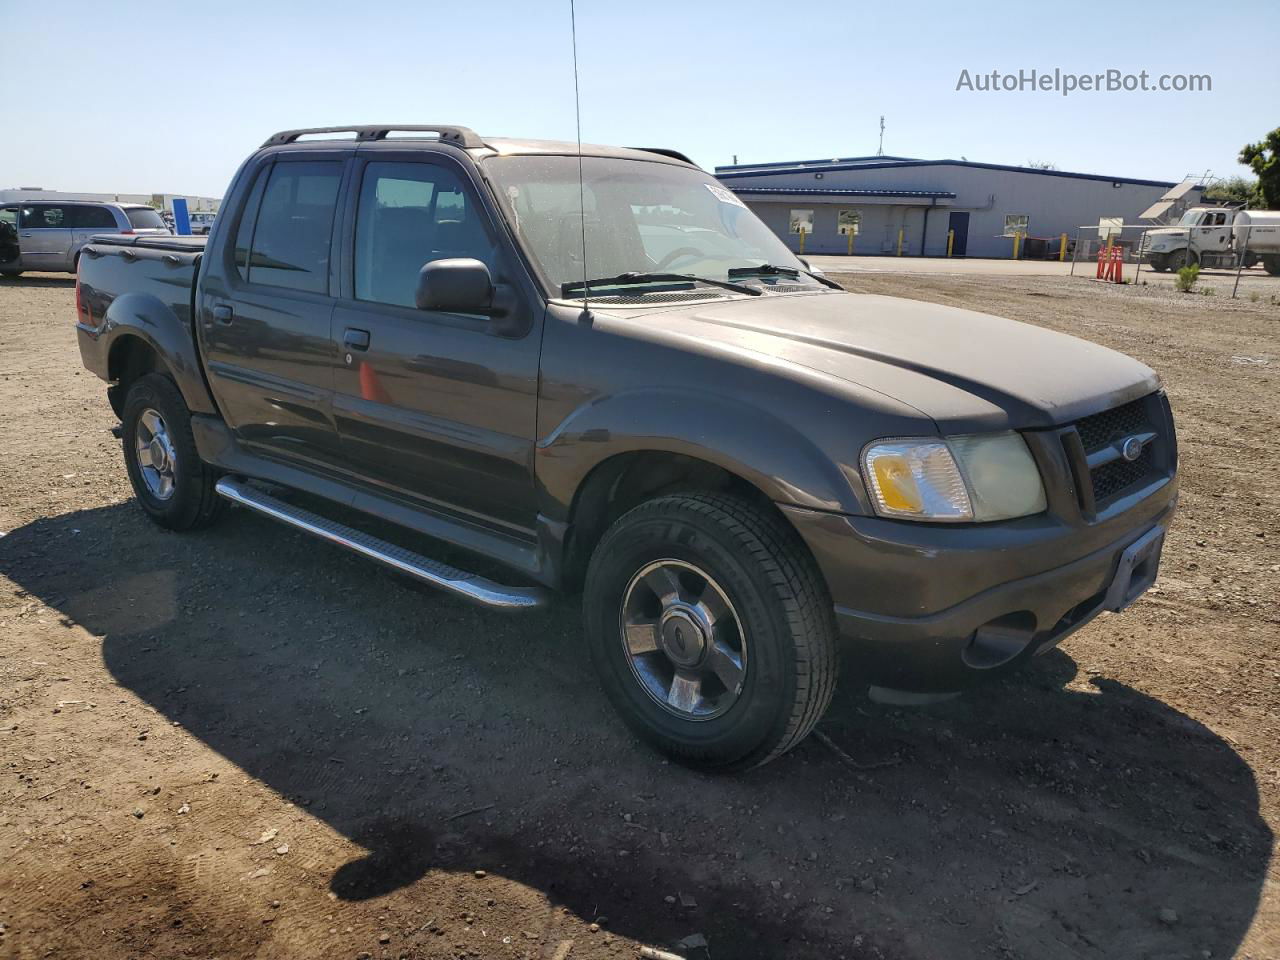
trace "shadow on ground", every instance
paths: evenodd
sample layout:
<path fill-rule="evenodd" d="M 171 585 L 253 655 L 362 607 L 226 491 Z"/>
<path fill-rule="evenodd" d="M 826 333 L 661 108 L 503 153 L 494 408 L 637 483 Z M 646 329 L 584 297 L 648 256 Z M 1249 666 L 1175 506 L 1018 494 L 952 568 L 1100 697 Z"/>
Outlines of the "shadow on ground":
<path fill-rule="evenodd" d="M 1231 747 L 1193 719 L 1104 676 L 1076 683 L 1076 664 L 1062 651 L 1043 657 L 1018 677 L 929 710 L 905 711 L 872 705 L 849 677 L 821 728 L 831 743 L 812 738 L 779 762 L 744 776 L 715 778 L 673 767 L 632 742 L 605 704 L 583 655 L 576 604 L 565 600 L 548 613 L 519 620 L 470 608 L 248 514 L 235 512 L 206 534 L 177 536 L 151 528 L 131 503 L 37 521 L 0 540 L 0 573 L 102 639 L 105 663 L 118 682 L 247 772 L 367 849 L 365 857 L 327 867 L 338 899 L 363 902 L 413 884 L 431 870 L 486 870 L 538 889 L 586 920 L 607 912 L 612 931 L 646 942 L 670 942 L 696 929 L 706 934 L 716 957 L 1191 957 L 1232 955 L 1254 916 L 1271 848 L 1251 771 Z M 664 899 L 683 893 L 695 907 Z"/>
<path fill-rule="evenodd" d="M 16 276 L 0 275 L 0 286 L 55 288 L 70 288 L 75 286 L 76 280 L 75 275 L 51 274 L 32 274 L 28 273 Z"/>

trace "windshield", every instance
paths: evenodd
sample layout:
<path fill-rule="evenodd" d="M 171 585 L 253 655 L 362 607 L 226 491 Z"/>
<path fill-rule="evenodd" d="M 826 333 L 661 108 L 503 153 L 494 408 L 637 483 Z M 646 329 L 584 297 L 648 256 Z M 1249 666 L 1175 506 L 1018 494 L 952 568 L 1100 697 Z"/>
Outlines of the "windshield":
<path fill-rule="evenodd" d="M 580 193 L 578 156 L 516 156 L 488 158 L 483 165 L 515 230 L 542 277 L 553 290 L 560 291 L 564 284 L 634 273 L 675 273 L 726 281 L 731 270 L 768 264 L 800 271 L 805 268 L 787 248 L 731 191 L 703 172 L 667 163 L 600 157 L 582 157 L 583 185 Z M 587 252 L 585 265 L 582 256 L 584 226 Z"/>
<path fill-rule="evenodd" d="M 1199 225 L 1200 219 L 1204 213 L 1203 209 L 1192 209 L 1185 212 L 1178 222 L 1179 226 L 1194 226 Z"/>

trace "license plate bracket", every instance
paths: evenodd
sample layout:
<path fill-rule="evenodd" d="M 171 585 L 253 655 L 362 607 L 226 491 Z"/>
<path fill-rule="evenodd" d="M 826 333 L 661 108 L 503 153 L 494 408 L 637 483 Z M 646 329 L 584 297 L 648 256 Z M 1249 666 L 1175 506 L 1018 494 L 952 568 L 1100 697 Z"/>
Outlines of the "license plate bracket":
<path fill-rule="evenodd" d="M 1125 609 L 1138 599 L 1156 580 L 1165 534 L 1165 527 L 1155 527 L 1126 548 L 1120 556 L 1116 572 L 1108 589 L 1103 605 L 1104 609 L 1117 612 Z"/>

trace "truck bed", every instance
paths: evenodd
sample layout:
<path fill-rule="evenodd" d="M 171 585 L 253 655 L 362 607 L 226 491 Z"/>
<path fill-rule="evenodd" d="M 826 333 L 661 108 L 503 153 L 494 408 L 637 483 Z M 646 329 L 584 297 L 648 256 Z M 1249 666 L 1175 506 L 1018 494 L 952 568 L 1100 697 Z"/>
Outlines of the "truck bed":
<path fill-rule="evenodd" d="M 80 349 L 86 368 L 107 381 L 114 379 L 110 360 L 112 344 L 120 333 L 133 333 L 162 351 L 179 369 L 172 371 L 183 388 L 189 379 L 203 391 L 193 327 L 194 286 L 207 241 L 205 236 L 107 235 L 96 237 L 84 247 L 79 263 L 77 305 Z M 193 409 L 199 409 L 197 402 L 189 402 Z"/>

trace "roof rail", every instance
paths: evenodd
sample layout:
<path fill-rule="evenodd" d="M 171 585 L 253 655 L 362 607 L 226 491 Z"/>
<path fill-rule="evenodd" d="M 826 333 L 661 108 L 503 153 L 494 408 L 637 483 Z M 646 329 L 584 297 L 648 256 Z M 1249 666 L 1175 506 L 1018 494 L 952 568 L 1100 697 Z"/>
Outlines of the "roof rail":
<path fill-rule="evenodd" d="M 404 131 L 437 133 L 441 141 L 467 149 L 485 147 L 484 141 L 469 127 L 454 125 L 378 124 L 329 127 L 305 128 L 278 132 L 267 139 L 262 146 L 267 147 L 295 142 L 304 136 L 313 134 L 352 133 L 357 141 L 370 141 L 386 139 L 390 133 Z"/>
<path fill-rule="evenodd" d="M 685 154 L 670 148 L 650 147 L 633 147 L 632 149 L 648 152 L 678 160 L 689 164 L 696 167 L 698 165 Z"/>

